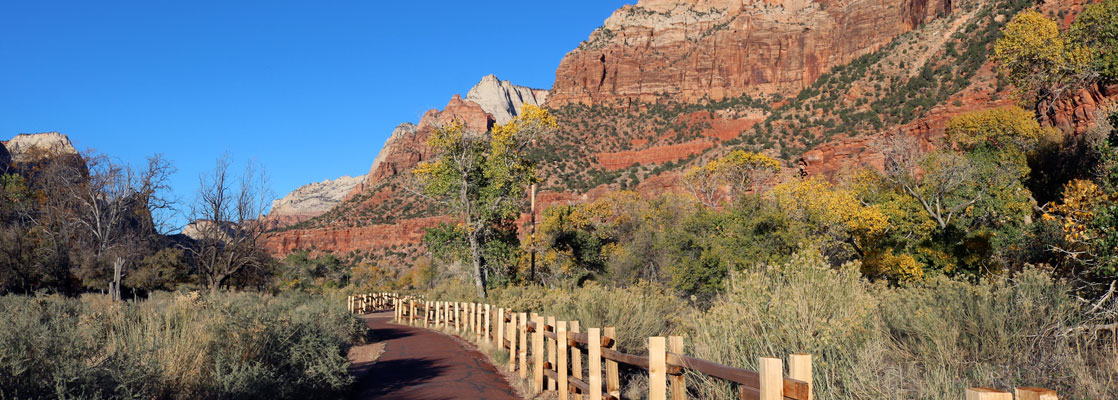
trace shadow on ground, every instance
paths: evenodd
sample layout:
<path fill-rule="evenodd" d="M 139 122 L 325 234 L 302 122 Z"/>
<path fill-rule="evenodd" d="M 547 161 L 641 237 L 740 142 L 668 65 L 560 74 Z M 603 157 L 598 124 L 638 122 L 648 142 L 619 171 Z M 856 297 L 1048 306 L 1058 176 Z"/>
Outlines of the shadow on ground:
<path fill-rule="evenodd" d="M 355 394 L 355 398 L 378 398 L 404 388 L 419 386 L 443 374 L 447 367 L 438 364 L 436 360 L 421 358 L 419 359 L 404 359 L 373 362 L 353 366 L 354 370 L 364 377 Z M 418 400 L 442 400 L 434 398 L 415 399 Z"/>

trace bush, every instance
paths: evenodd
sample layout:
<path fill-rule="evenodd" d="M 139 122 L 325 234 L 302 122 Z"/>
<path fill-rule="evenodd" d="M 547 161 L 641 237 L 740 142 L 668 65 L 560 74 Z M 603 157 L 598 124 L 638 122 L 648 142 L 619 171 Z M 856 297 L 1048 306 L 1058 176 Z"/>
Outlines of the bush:
<path fill-rule="evenodd" d="M 578 320 L 583 328 L 612 326 L 617 328 L 617 344 L 620 351 L 632 354 L 647 354 L 647 339 L 652 336 L 666 336 L 677 332 L 681 321 L 686 317 L 689 309 L 686 303 L 668 292 L 664 286 L 646 282 L 642 282 L 625 288 L 614 288 L 594 283 L 573 290 L 547 289 L 539 287 L 510 287 L 491 290 L 492 300 L 495 304 L 520 312 L 536 312 L 542 315 L 555 316 L 561 320 Z"/>
<path fill-rule="evenodd" d="M 939 276 L 918 287 L 896 288 L 867 283 L 852 265 L 832 270 L 816 252 L 801 252 L 784 264 L 735 274 L 728 292 L 690 326 L 689 351 L 697 357 L 754 370 L 759 357 L 784 357 L 795 352 L 813 353 L 815 393 L 817 399 L 891 399 L 895 398 L 962 399 L 965 388 L 977 386 L 998 387 L 1039 386 L 1053 388 L 1066 398 L 1116 398 L 1118 390 L 1112 383 L 1118 376 L 1118 351 L 1108 339 L 1095 342 L 1072 334 L 1085 314 L 1073 297 L 1070 286 L 1037 270 L 1026 270 L 1012 278 L 974 284 Z M 704 398 L 734 398 L 727 384 L 697 376 L 695 388 Z"/>
<path fill-rule="evenodd" d="M 278 398 L 339 397 L 347 391 L 352 380 L 347 371 L 346 351 L 362 337 L 363 325 L 341 307 L 342 300 L 291 294 L 278 297 L 255 294 L 221 294 L 206 298 L 196 295 L 159 293 L 142 302 L 114 303 L 103 296 L 89 295 L 77 299 L 54 296 L 5 296 L 0 301 L 0 398 Z"/>

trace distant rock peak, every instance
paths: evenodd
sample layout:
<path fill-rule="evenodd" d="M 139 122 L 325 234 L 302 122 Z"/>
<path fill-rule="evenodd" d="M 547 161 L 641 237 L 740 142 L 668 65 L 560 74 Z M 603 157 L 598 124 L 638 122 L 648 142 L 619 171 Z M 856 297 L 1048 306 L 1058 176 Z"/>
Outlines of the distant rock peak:
<path fill-rule="evenodd" d="M 61 156 L 74 156 L 79 154 L 67 135 L 55 132 L 20 134 L 3 143 L 10 155 L 12 163 L 17 164 L 38 161 L 45 158 Z"/>
<path fill-rule="evenodd" d="M 492 115 L 498 124 L 506 123 L 518 115 L 524 105 L 542 106 L 547 99 L 547 91 L 513 84 L 502 80 L 491 74 L 486 76 L 467 93 L 466 100 L 474 102 L 481 106 L 484 111 Z"/>
<path fill-rule="evenodd" d="M 266 219 L 270 228 L 277 228 L 297 223 L 320 215 L 340 204 L 352 189 L 364 181 L 365 175 L 355 177 L 345 176 L 330 180 L 307 184 L 296 189 L 280 199 L 273 201 L 271 209 Z"/>

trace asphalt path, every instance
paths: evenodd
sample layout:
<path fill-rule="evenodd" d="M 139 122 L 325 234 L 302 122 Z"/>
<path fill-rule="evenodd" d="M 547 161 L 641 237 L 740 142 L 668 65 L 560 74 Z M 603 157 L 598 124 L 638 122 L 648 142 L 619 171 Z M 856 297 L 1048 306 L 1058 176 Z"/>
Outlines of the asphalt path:
<path fill-rule="evenodd" d="M 364 399 L 450 400 L 455 399 L 520 399 L 495 367 L 489 363 L 488 358 L 472 347 L 452 337 L 426 329 L 392 323 L 393 312 L 368 314 L 364 317 L 374 339 L 385 343 L 384 351 L 375 361 L 355 364 L 352 370 L 358 381 L 352 399 Z"/>

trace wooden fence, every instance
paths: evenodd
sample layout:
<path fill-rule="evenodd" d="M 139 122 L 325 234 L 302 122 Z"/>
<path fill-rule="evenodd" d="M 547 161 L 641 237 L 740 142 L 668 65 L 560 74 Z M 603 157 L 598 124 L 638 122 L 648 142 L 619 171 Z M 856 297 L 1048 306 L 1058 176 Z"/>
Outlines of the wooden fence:
<path fill-rule="evenodd" d="M 648 372 L 649 400 L 686 399 L 688 395 L 685 372 L 690 371 L 726 381 L 732 384 L 741 400 L 809 400 L 813 399 L 812 376 L 812 356 L 808 354 L 789 355 L 787 376 L 782 358 L 760 357 L 758 371 L 737 368 L 685 355 L 683 338 L 678 336 L 648 338 L 648 355 L 633 355 L 617 351 L 615 327 L 584 328 L 576 321 L 558 321 L 555 317 L 508 310 L 487 304 L 461 302 L 433 301 L 390 293 L 370 294 L 350 297 L 351 311 L 385 310 L 391 304 L 396 322 L 428 328 L 452 330 L 463 338 L 508 350 L 509 357 L 507 369 L 523 379 L 531 379 L 533 392 L 556 391 L 560 400 L 587 400 L 621 399 L 620 363 Z M 986 388 L 971 388 L 966 391 L 966 400 L 1043 400 L 1058 400 L 1056 391 L 1023 387 L 1012 393 Z"/>
<path fill-rule="evenodd" d="M 350 313 L 361 314 L 369 313 L 374 311 L 383 310 L 393 307 L 398 296 L 397 294 L 388 292 L 383 292 L 379 293 L 375 293 L 355 295 L 347 297 L 347 306 Z"/>

